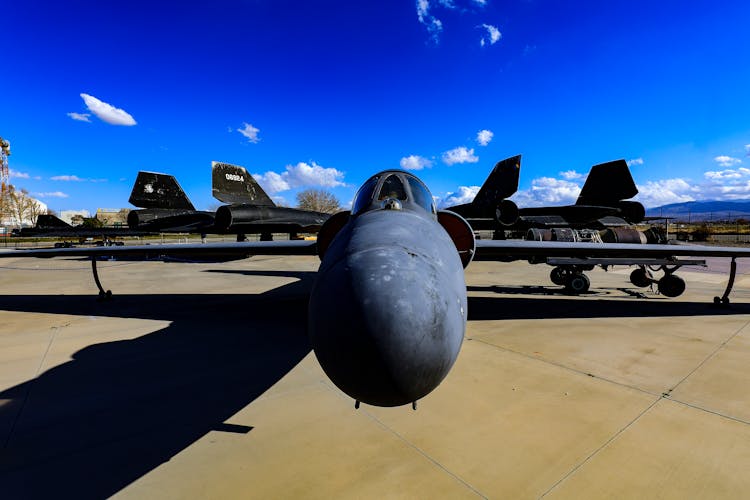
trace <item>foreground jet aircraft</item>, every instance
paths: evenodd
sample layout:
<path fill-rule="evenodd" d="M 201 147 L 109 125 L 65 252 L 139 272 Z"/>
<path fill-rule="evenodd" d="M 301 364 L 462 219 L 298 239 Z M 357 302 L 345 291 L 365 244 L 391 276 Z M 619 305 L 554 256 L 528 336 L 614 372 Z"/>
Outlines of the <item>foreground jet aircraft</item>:
<path fill-rule="evenodd" d="M 645 208 L 637 201 L 627 201 L 638 193 L 625 160 L 617 160 L 592 166 L 575 205 L 519 208 L 510 198 L 518 189 L 521 155 L 498 161 L 472 202 L 447 208 L 467 219 L 474 229 L 504 229 L 522 230 L 542 228 L 574 228 L 597 229 L 638 223 L 644 220 Z M 528 239 L 549 240 L 549 231 L 532 231 L 534 237 Z"/>
<path fill-rule="evenodd" d="M 290 255 L 319 254 L 321 264 L 310 296 L 308 321 L 311 344 L 324 371 L 338 387 L 356 401 L 379 406 L 397 406 L 416 402 L 436 388 L 446 376 L 455 362 L 466 330 L 467 314 L 467 296 L 463 270 L 475 256 L 484 260 L 517 260 L 547 256 L 586 258 L 716 256 L 732 258 L 732 273 L 723 300 L 727 302 L 736 269 L 735 257 L 750 257 L 750 249 L 694 246 L 606 244 L 597 245 L 559 242 L 475 240 L 472 229 L 462 217 L 450 211 L 438 212 L 428 189 L 418 178 L 407 172 L 389 170 L 377 174 L 366 181 L 356 194 L 351 212 L 339 212 L 322 226 L 317 242 L 307 241 L 245 242 L 214 244 L 121 246 L 111 248 L 16 250 L 0 251 L 0 257 L 41 257 L 86 256 L 91 258 L 96 284 L 105 295 L 96 273 L 96 257 L 101 256 L 156 256 L 195 257 L 218 251 L 240 255 Z"/>
<path fill-rule="evenodd" d="M 215 212 L 197 211 L 174 177 L 170 175 L 140 171 L 128 201 L 141 209 L 131 211 L 128 217 L 128 224 L 131 229 L 138 230 L 166 232 L 186 232 L 206 234 L 237 234 L 240 241 L 246 233 L 260 233 L 262 240 L 270 240 L 272 233 L 316 232 L 331 214 L 277 206 L 244 167 L 212 161 L 212 193 L 215 198 L 227 204 L 222 206 Z"/>

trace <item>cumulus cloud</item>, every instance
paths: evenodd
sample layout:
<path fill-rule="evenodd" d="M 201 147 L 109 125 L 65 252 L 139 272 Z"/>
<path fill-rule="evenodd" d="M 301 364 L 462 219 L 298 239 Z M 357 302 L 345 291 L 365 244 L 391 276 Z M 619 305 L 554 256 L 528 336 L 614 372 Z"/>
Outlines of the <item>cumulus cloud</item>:
<path fill-rule="evenodd" d="M 740 159 L 723 155 L 721 156 L 714 157 L 714 161 L 718 163 L 718 165 L 725 168 L 733 166 L 742 163 Z"/>
<path fill-rule="evenodd" d="M 132 116 L 122 109 L 117 108 L 88 94 L 82 93 L 80 94 L 89 111 L 103 121 L 110 124 L 115 125 L 132 126 L 137 124 Z"/>
<path fill-rule="evenodd" d="M 675 178 L 656 181 L 650 181 L 638 185 L 639 192 L 634 199 L 638 200 L 646 207 L 654 207 L 667 204 L 694 201 L 700 189 L 690 184 L 687 180 L 680 178 Z"/>
<path fill-rule="evenodd" d="M 9 178 L 28 179 L 30 179 L 30 174 L 13 170 L 14 169 L 9 169 Z"/>
<path fill-rule="evenodd" d="M 727 169 L 720 171 L 708 171 L 704 173 L 704 177 L 711 180 L 718 180 L 737 179 L 750 175 L 750 169 L 742 167 L 738 169 Z"/>
<path fill-rule="evenodd" d="M 42 198 L 67 198 L 70 196 L 69 195 L 63 192 L 57 191 L 55 192 L 44 192 L 34 193 L 35 196 Z"/>
<path fill-rule="evenodd" d="M 289 165 L 285 167 L 285 171 L 279 174 L 270 170 L 264 174 L 253 174 L 253 177 L 261 183 L 269 194 L 273 194 L 292 189 L 304 187 L 331 187 L 346 186 L 343 181 L 344 173 L 334 168 L 326 168 L 319 165 L 314 162 L 309 163 L 301 162 L 296 165 Z"/>
<path fill-rule="evenodd" d="M 486 146 L 490 143 L 493 138 L 494 134 L 491 130 L 482 129 L 477 134 L 476 141 L 482 146 Z"/>
<path fill-rule="evenodd" d="M 498 28 L 495 26 L 487 24 L 482 24 L 481 27 L 487 30 L 487 34 L 480 39 L 480 44 L 483 48 L 486 44 L 493 45 L 499 41 L 502 36 Z"/>
<path fill-rule="evenodd" d="M 552 205 L 573 204 L 580 193 L 581 187 L 576 183 L 566 180 L 549 177 L 542 177 L 533 180 L 531 188 L 527 190 L 520 190 L 511 197 L 520 207 L 530 207 Z"/>
<path fill-rule="evenodd" d="M 408 170 L 421 170 L 432 166 L 432 162 L 426 158 L 416 155 L 410 155 L 410 156 L 401 158 L 400 163 L 401 168 Z"/>
<path fill-rule="evenodd" d="M 461 146 L 445 152 L 442 155 L 442 160 L 445 164 L 450 165 L 464 163 L 477 163 L 480 159 L 474 154 L 474 150 L 472 147 L 471 149 Z"/>
<path fill-rule="evenodd" d="M 430 41 L 435 44 L 439 43 L 439 37 L 442 30 L 442 22 L 430 13 L 430 2 L 427 0 L 417 0 L 416 4 L 418 21 L 426 27 Z"/>
<path fill-rule="evenodd" d="M 639 157 L 640 158 L 631 159 L 626 162 L 629 167 L 632 166 L 637 166 L 645 164 L 643 159 Z"/>
<path fill-rule="evenodd" d="M 259 129 L 246 122 L 243 122 L 243 127 L 236 130 L 247 138 L 249 143 L 258 143 L 261 139 L 258 137 Z"/>
<path fill-rule="evenodd" d="M 569 181 L 573 180 L 582 179 L 584 178 L 584 174 L 582 174 L 574 170 L 568 170 L 559 173 L 563 178 Z"/>
<path fill-rule="evenodd" d="M 444 208 L 462 204 L 469 203 L 475 198 L 480 189 L 480 186 L 460 186 L 456 192 L 449 192 L 441 199 L 435 200 L 440 208 Z"/>
<path fill-rule="evenodd" d="M 51 180 L 57 181 L 74 182 L 81 182 L 85 180 L 75 175 L 58 175 L 60 176 L 55 176 L 51 177 Z"/>
<path fill-rule="evenodd" d="M 485 6 L 487 2 L 487 0 L 475 0 L 473 1 L 481 6 Z"/>
<path fill-rule="evenodd" d="M 86 113 L 82 113 L 70 112 L 66 114 L 68 116 L 73 119 L 73 120 L 86 122 L 91 123 L 91 121 L 89 118 L 90 114 Z"/>

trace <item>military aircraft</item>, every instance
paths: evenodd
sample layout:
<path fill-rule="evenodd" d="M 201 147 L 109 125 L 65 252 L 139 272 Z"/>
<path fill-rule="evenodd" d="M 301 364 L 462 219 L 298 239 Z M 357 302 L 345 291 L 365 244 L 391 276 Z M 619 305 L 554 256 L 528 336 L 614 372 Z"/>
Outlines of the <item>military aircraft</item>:
<path fill-rule="evenodd" d="M 130 212 L 128 216 L 128 225 L 132 230 L 166 232 L 185 232 L 207 234 L 238 234 L 238 241 L 243 241 L 246 233 L 259 233 L 262 241 L 270 241 L 273 233 L 288 233 L 295 235 L 300 232 L 316 232 L 331 214 L 277 206 L 244 167 L 212 161 L 212 193 L 215 198 L 225 203 L 214 212 L 196 210 L 173 175 L 141 171 L 138 175 L 129 199 L 130 203 L 139 208 Z"/>
<path fill-rule="evenodd" d="M 97 242 L 104 245 L 121 245 L 121 241 L 115 241 L 116 238 L 124 237 L 143 236 L 156 233 L 155 232 L 132 230 L 127 228 L 106 226 L 102 227 L 87 226 L 83 224 L 73 226 L 51 214 L 40 214 L 34 227 L 15 229 L 11 232 L 14 237 L 56 237 L 68 240 L 63 243 L 55 243 L 57 247 L 66 247 L 72 244 L 70 240 L 84 240 L 88 238 L 102 238 Z"/>
<path fill-rule="evenodd" d="M 542 241 L 556 240 L 561 241 L 572 241 L 570 229 L 596 230 L 630 225 L 644 221 L 645 209 L 639 202 L 627 200 L 638 193 L 626 162 L 622 159 L 596 165 L 592 167 L 575 205 L 519 208 L 510 198 L 518 189 L 521 155 L 498 161 L 472 202 L 446 208 L 464 217 L 475 230 L 490 229 L 500 232 L 505 229 L 529 231 L 527 238 Z M 611 241 L 624 243 L 638 236 L 628 231 L 613 231 Z"/>
<path fill-rule="evenodd" d="M 103 289 L 96 273 L 97 256 L 199 256 L 218 251 L 240 255 L 318 255 L 322 261 L 310 295 L 308 314 L 309 335 L 312 347 L 324 371 L 339 388 L 355 400 L 355 408 L 362 402 L 379 406 L 413 405 L 437 387 L 450 371 L 459 353 L 467 323 L 467 295 L 463 270 L 475 257 L 484 260 L 515 260 L 550 256 L 578 258 L 675 258 L 679 256 L 719 256 L 733 259 L 730 280 L 723 297 L 714 300 L 727 303 L 736 270 L 736 258 L 750 257 L 750 249 L 680 245 L 587 244 L 583 243 L 497 240 L 475 240 L 471 226 L 457 213 L 437 210 L 428 188 L 412 173 L 394 170 L 379 172 L 366 181 L 356 194 L 351 211 L 341 212 L 328 219 L 321 229 L 317 241 L 287 241 L 123 246 L 110 248 L 79 248 L 0 251 L 0 257 L 48 257 L 83 256 L 91 258 L 96 283 L 102 296 L 112 295 Z"/>

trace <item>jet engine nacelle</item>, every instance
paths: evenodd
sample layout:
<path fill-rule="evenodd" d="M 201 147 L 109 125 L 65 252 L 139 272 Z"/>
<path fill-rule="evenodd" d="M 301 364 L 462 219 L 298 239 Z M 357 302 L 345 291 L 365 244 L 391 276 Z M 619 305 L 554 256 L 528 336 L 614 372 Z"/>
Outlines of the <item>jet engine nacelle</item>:
<path fill-rule="evenodd" d="M 621 212 L 621 216 L 629 222 L 635 224 L 643 221 L 645 217 L 645 207 L 640 202 L 634 201 L 620 201 L 615 205 Z"/>
<path fill-rule="evenodd" d="M 216 212 L 215 221 L 216 228 L 221 231 L 226 231 L 237 225 L 253 222 L 262 219 L 262 212 L 263 208 L 253 205 L 242 205 L 224 205 L 219 207 Z"/>
<path fill-rule="evenodd" d="M 641 244 L 645 244 L 648 242 L 647 237 L 644 233 L 638 230 L 630 228 L 615 227 L 613 228 L 609 228 L 600 232 L 603 243 L 618 243 Z"/>
<path fill-rule="evenodd" d="M 341 211 L 330 217 L 322 226 L 317 236 L 317 253 L 321 261 L 322 261 L 328 248 L 336 236 L 349 220 L 351 213 L 350 211 Z"/>
<path fill-rule="evenodd" d="M 467 221 L 459 215 L 453 212 L 447 210 L 438 212 L 438 221 L 446 231 L 455 245 L 461 259 L 463 267 L 466 268 L 472 260 L 475 252 L 476 243 L 473 230 Z"/>
<path fill-rule="evenodd" d="M 519 208 L 512 200 L 504 199 L 497 205 L 495 213 L 495 218 L 497 222 L 503 225 L 508 226 L 515 224 L 519 218 Z"/>

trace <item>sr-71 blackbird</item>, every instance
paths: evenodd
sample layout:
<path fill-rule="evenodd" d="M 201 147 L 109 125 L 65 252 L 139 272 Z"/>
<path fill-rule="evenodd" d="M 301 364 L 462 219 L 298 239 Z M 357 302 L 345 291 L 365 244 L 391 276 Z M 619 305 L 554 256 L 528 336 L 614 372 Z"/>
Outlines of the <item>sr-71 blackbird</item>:
<path fill-rule="evenodd" d="M 259 233 L 262 241 L 271 240 L 272 233 L 282 233 L 315 232 L 329 218 L 330 214 L 277 206 L 244 167 L 212 161 L 212 192 L 214 197 L 225 204 L 219 207 L 216 212 L 196 210 L 176 179 L 171 175 L 141 171 L 138 175 L 129 199 L 130 203 L 139 208 L 131 211 L 128 216 L 128 225 L 132 231 L 185 232 L 207 234 L 238 234 L 238 241 L 244 240 L 244 234 Z"/>
<path fill-rule="evenodd" d="M 597 245 L 562 242 L 475 240 L 471 227 L 460 215 L 447 211 L 437 211 L 429 190 L 418 178 L 407 172 L 389 170 L 377 174 L 365 182 L 356 195 L 351 212 L 339 212 L 322 226 L 317 242 L 303 241 L 243 242 L 215 244 L 152 245 L 95 248 L 8 250 L 0 253 L 0 257 L 40 257 L 85 256 L 91 258 L 94 272 L 98 256 L 157 256 L 194 257 L 219 251 L 239 255 L 291 255 L 318 254 L 322 261 L 310 295 L 308 318 L 311 345 L 324 371 L 338 387 L 356 401 L 379 406 L 397 406 L 416 402 L 434 390 L 448 374 L 459 353 L 467 323 L 467 295 L 463 269 L 475 258 L 486 260 L 512 260 L 548 256 L 586 258 L 715 256 L 732 258 L 732 275 L 723 299 L 727 300 L 734 276 L 736 257 L 750 257 L 750 249 L 694 246 L 606 244 Z M 101 294 L 105 293 L 96 277 Z"/>

